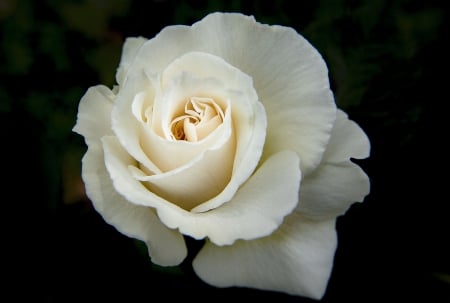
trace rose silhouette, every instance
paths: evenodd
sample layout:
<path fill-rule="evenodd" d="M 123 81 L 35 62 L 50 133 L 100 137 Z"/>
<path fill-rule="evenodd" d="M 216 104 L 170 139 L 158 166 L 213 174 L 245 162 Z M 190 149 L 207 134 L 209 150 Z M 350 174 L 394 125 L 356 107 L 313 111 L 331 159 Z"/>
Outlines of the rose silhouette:
<path fill-rule="evenodd" d="M 83 135 L 88 148 L 82 162 L 82 174 L 87 193 L 95 208 L 107 222 L 126 235 L 144 241 L 147 245 L 152 262 L 165 266 L 178 265 L 187 255 L 184 236 L 207 240 L 193 262 L 194 271 L 207 283 L 220 287 L 241 286 L 278 291 L 315 298 L 323 297 L 331 273 L 336 245 L 335 221 L 353 202 L 362 201 L 369 192 L 369 179 L 359 166 L 352 162 L 350 158 L 366 158 L 369 154 L 369 140 L 361 129 L 337 108 L 330 88 L 326 64 L 316 49 L 291 28 L 258 23 L 251 17 L 236 13 L 213 13 L 191 26 L 168 26 L 152 39 L 127 38 L 116 76 L 117 86 L 111 89 L 101 85 L 89 88 L 80 102 L 77 121 L 73 131 Z"/>

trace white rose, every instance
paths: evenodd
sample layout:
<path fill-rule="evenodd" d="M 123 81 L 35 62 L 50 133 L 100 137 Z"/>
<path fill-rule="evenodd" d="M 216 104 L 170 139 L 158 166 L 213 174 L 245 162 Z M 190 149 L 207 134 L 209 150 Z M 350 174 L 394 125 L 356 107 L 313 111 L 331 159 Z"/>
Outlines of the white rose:
<path fill-rule="evenodd" d="M 350 158 L 366 158 L 369 154 L 369 142 L 364 132 L 341 111 L 337 109 L 329 83 L 325 62 L 315 48 L 291 28 L 261 24 L 243 14 L 213 13 L 191 26 L 168 26 L 152 39 L 130 38 L 126 40 L 116 78 L 118 85 L 111 90 L 104 86 L 91 87 L 82 98 L 74 131 L 84 136 L 88 149 L 83 159 L 82 174 L 87 193 L 99 213 L 122 233 L 146 242 L 152 262 L 165 266 L 177 265 L 187 256 L 184 235 L 207 241 L 192 263 L 195 271 L 205 282 L 219 287 L 240 286 L 277 291 L 316 298 L 322 297 L 326 289 L 337 244 L 335 226 L 336 217 L 344 213 L 352 203 L 363 200 L 369 191 L 369 178 Z"/>

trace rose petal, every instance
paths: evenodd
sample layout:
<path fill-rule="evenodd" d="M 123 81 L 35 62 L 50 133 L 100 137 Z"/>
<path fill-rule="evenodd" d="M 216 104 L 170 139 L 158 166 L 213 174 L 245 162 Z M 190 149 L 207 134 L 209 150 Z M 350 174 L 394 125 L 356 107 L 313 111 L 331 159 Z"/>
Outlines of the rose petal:
<path fill-rule="evenodd" d="M 222 85 L 213 79 L 202 79 L 194 78 L 185 73 L 174 82 L 172 87 L 165 92 L 165 96 L 156 97 L 154 109 L 154 115 L 158 116 L 160 120 L 157 124 L 166 124 L 167 130 L 154 131 L 154 128 L 149 125 L 152 121 L 140 124 L 140 130 L 141 134 L 139 138 L 140 145 L 145 153 L 152 162 L 156 163 L 162 172 L 166 172 L 180 167 L 185 165 L 205 151 L 213 149 L 217 150 L 221 146 L 226 142 L 234 139 L 233 128 L 230 113 L 228 98 L 238 98 L 233 92 L 227 92 Z M 185 99 L 188 96 L 200 94 L 212 94 L 212 96 L 218 98 L 218 102 L 222 103 L 226 113 L 224 123 L 202 141 L 194 142 L 187 142 L 183 140 L 173 140 L 169 138 L 161 137 L 158 133 L 170 132 L 169 126 L 170 122 L 167 117 L 176 105 L 172 104 L 181 99 Z M 166 137 L 171 137 L 168 133 Z"/>
<path fill-rule="evenodd" d="M 134 177 L 141 181 L 153 192 L 184 209 L 189 210 L 198 205 L 215 197 L 220 194 L 227 185 L 231 177 L 235 147 L 234 137 L 231 135 L 232 131 L 231 120 L 228 116 L 218 133 L 221 137 L 216 140 L 218 146 L 204 151 L 191 161 L 184 165 L 164 173 L 152 175 L 139 175 L 135 174 Z M 178 147 L 178 153 L 183 150 Z"/>
<path fill-rule="evenodd" d="M 306 175 L 319 164 L 325 150 L 335 118 L 335 103 L 329 87 L 328 72 L 325 62 L 316 49 L 291 28 L 279 26 L 270 26 L 258 23 L 253 18 L 234 13 L 212 13 L 191 27 L 181 26 L 171 26 L 164 29 L 154 38 L 145 43 L 139 52 L 134 63 L 135 68 L 142 66 L 159 74 L 165 67 L 181 55 L 190 51 L 199 51 L 209 53 L 220 57 L 253 78 L 254 85 L 260 100 L 265 106 L 269 124 L 267 141 L 277 140 L 277 144 L 269 145 L 264 154 L 264 159 L 278 151 L 288 148 L 297 152 L 301 158 L 302 172 Z M 286 129 L 291 136 L 285 134 Z M 315 114 L 309 120 L 310 114 Z"/>
<path fill-rule="evenodd" d="M 164 90 L 171 80 L 179 76 L 181 73 L 186 72 L 198 78 L 211 78 L 216 79 L 225 85 L 227 89 L 243 91 L 249 98 L 253 102 L 257 101 L 257 96 L 253 88 L 253 82 L 251 77 L 244 73 L 239 69 L 231 65 L 222 58 L 203 52 L 188 52 L 177 58 L 167 66 L 162 73 L 161 84 Z"/>
<path fill-rule="evenodd" d="M 305 176 L 318 165 L 327 144 L 335 117 L 335 104 L 328 82 L 328 73 L 325 63 L 319 53 L 305 39 L 290 28 L 275 26 L 271 27 L 257 23 L 251 18 L 233 14 L 218 15 L 209 16 L 197 24 L 197 29 L 205 39 L 216 48 L 211 52 L 222 57 L 228 62 L 252 77 L 260 100 L 264 105 L 268 120 L 268 126 L 263 159 L 278 151 L 287 149 L 295 151 L 300 155 L 302 172 Z M 236 53 L 235 49 L 246 49 L 245 53 Z"/>
<path fill-rule="evenodd" d="M 184 73 L 174 80 L 173 87 L 168 87 L 164 96 L 155 96 L 155 103 L 154 110 L 156 115 L 162 117 L 160 124 L 170 124 L 166 117 L 171 115 L 170 110 L 175 106 L 171 104 L 190 95 L 207 94 L 212 93 L 227 111 L 222 124 L 202 142 L 187 144 L 183 141 L 165 140 L 167 142 L 161 142 L 161 138 L 152 132 L 149 123 L 143 123 L 142 110 L 137 110 L 144 102 L 140 94 L 136 95 L 135 100 L 131 102 L 119 96 L 117 104 L 122 110 L 112 111 L 116 124 L 123 127 L 138 122 L 141 135 L 117 128 L 117 133 L 127 151 L 132 155 L 138 155 L 137 151 L 142 152 L 141 158 L 145 157 L 157 164 L 159 169 L 166 173 L 151 174 L 145 177 L 146 170 L 135 176 L 141 181 L 145 181 L 150 189 L 155 193 L 181 207 L 188 210 L 220 194 L 230 180 L 233 167 L 233 157 L 235 153 L 235 142 L 230 111 L 229 99 L 237 99 L 232 102 L 239 102 L 239 96 L 232 92 L 228 93 L 211 79 L 195 79 Z M 219 202 L 224 204 L 226 198 Z M 131 104 L 125 108 L 123 104 Z"/>
<path fill-rule="evenodd" d="M 348 119 L 348 115 L 341 110 L 337 110 L 337 117 L 327 149 L 325 152 L 323 161 L 336 163 L 349 160 L 350 158 L 361 159 L 367 158 L 370 153 L 370 142 L 367 136 L 364 132 L 355 122 Z"/>
<path fill-rule="evenodd" d="M 367 157 L 370 149 L 370 144 L 364 132 L 352 121 L 348 120 L 347 115 L 341 111 L 338 111 L 336 123 L 333 129 L 331 139 L 326 151 L 321 165 L 314 172 L 303 179 L 298 210 L 305 216 L 317 219 L 331 218 L 344 214 L 351 205 L 356 202 L 362 202 L 366 196 L 370 191 L 370 180 L 363 170 L 357 165 L 350 161 L 350 158 L 362 158 Z"/>
<path fill-rule="evenodd" d="M 225 189 L 219 195 L 207 202 L 203 203 L 191 210 L 193 212 L 205 212 L 218 207 L 231 200 L 239 188 L 250 176 L 254 171 L 260 159 L 265 140 L 267 122 L 264 108 L 261 103 L 257 102 L 251 105 L 241 102 L 237 102 L 232 105 L 233 115 L 233 121 L 236 135 L 236 147 L 234 160 L 232 177 Z"/>
<path fill-rule="evenodd" d="M 272 236 L 250 241 L 238 241 L 232 246 L 219 247 L 208 241 L 193 261 L 193 267 L 198 276 L 209 284 L 219 287 L 237 286 L 284 292 L 289 294 L 298 295 L 319 299 L 324 295 L 331 272 L 337 241 L 335 229 L 335 220 L 321 221 L 313 221 L 302 217 L 297 214 L 293 214 L 286 218 L 285 222 Z"/>
<path fill-rule="evenodd" d="M 116 136 L 105 136 L 100 139 L 103 145 L 105 165 L 111 179 L 112 179 L 115 190 L 123 196 L 129 202 L 137 205 L 156 208 L 161 207 L 168 207 L 172 209 L 180 209 L 176 205 L 168 202 L 150 191 L 139 181 L 135 178 L 133 174 L 135 171 L 130 167 L 136 167 L 137 162 L 123 147 Z"/>
<path fill-rule="evenodd" d="M 237 192 L 231 201 L 220 207 L 204 213 L 174 212 L 166 208 L 158 208 L 158 214 L 162 221 L 170 227 L 177 228 L 183 233 L 198 239 L 206 237 L 218 245 L 225 245 L 233 243 L 237 239 L 253 239 L 270 234 L 282 223 L 283 218 L 293 210 L 297 204 L 298 193 L 301 177 L 298 156 L 293 152 L 285 151 L 274 155 L 265 162 L 256 172 Z"/>
<path fill-rule="evenodd" d="M 161 173 L 160 168 L 150 159 L 142 148 L 140 141 L 141 127 L 141 121 L 137 119 L 133 111 L 133 101 L 143 95 L 153 100 L 157 89 L 152 81 L 154 79 L 149 79 L 143 70 L 140 73 L 129 75 L 126 82 L 127 82 L 120 90 L 116 98 L 116 101 L 111 115 L 112 125 L 112 130 L 119 140 L 122 146 L 126 147 L 127 152 L 150 172 L 155 173 Z"/>
<path fill-rule="evenodd" d="M 99 140 L 103 135 L 112 135 L 111 126 L 111 113 L 113 101 L 115 96 L 106 86 L 98 85 L 99 86 L 90 87 L 81 99 L 78 109 L 77 122 L 72 131 L 84 136 L 86 141 L 88 144 L 95 140 Z"/>
<path fill-rule="evenodd" d="M 125 235 L 144 241 L 147 245 L 149 250 L 149 254 L 154 263 L 165 266 L 172 266 L 177 265 L 183 261 L 187 254 L 187 250 L 182 235 L 175 231 L 168 228 L 160 222 L 153 209 L 146 207 L 134 205 L 125 200 L 114 188 L 109 175 L 104 165 L 103 152 L 99 143 L 92 143 L 83 158 L 82 175 L 86 185 L 86 190 L 95 208 L 103 217 L 105 221 L 112 225 Z"/>
<path fill-rule="evenodd" d="M 268 159 L 247 182 L 239 190 L 233 199 L 220 207 L 207 212 L 199 213 L 189 212 L 163 199 L 150 191 L 134 177 L 129 167 L 136 165 L 136 161 L 122 148 L 116 137 L 111 136 L 102 138 L 106 165 L 114 184 L 114 188 L 129 201 L 136 204 L 155 208 L 162 222 L 170 228 L 178 228 L 180 232 L 198 239 L 208 237 L 215 243 L 219 245 L 231 244 L 237 239 L 252 239 L 264 236 L 271 233 L 281 222 L 284 216 L 290 213 L 297 204 L 298 200 L 298 190 L 300 182 L 299 159 L 295 153 L 287 151 L 277 154 Z M 260 188 L 271 189 L 266 191 L 261 191 Z"/>
<path fill-rule="evenodd" d="M 285 149 L 297 151 L 302 161 L 301 164 L 302 173 L 306 176 L 317 167 L 325 150 L 329 140 L 331 131 L 335 117 L 335 109 L 331 102 L 334 102 L 331 92 L 327 89 L 323 89 L 303 95 L 303 100 L 281 96 L 279 97 L 287 100 L 279 105 L 274 103 L 264 103 L 268 118 L 268 126 L 266 140 L 262 161 L 272 154 Z M 292 90 L 291 93 L 296 94 Z"/>
<path fill-rule="evenodd" d="M 300 193 L 299 205 L 297 210 L 305 216 L 318 219 L 332 218 L 344 214 L 351 205 L 356 202 L 362 202 L 370 190 L 370 185 L 369 178 L 359 166 L 349 161 L 336 164 L 332 163 L 323 164 L 312 174 L 308 175 L 302 182 L 302 189 Z"/>
<path fill-rule="evenodd" d="M 212 78 L 217 79 L 224 84 L 231 97 L 229 97 L 236 139 L 236 150 L 233 171 L 233 175 L 226 189 L 217 197 L 211 201 L 202 204 L 191 210 L 194 212 L 204 212 L 217 207 L 223 203 L 231 199 L 235 192 L 242 183 L 245 182 L 254 170 L 260 159 L 265 140 L 267 123 L 265 110 L 261 103 L 258 101 L 258 97 L 253 87 L 252 79 L 238 69 L 224 61 L 223 59 L 206 53 L 196 52 L 189 52 L 176 59 L 164 70 L 162 80 L 162 85 L 167 86 L 170 79 L 174 78 L 181 71 L 185 71 L 197 77 L 208 79 Z"/>
<path fill-rule="evenodd" d="M 157 136 L 162 136 L 167 131 L 156 129 L 158 125 L 164 125 L 162 118 L 170 108 L 170 102 L 158 99 L 168 97 L 161 95 L 171 90 L 166 82 L 166 92 L 156 88 L 157 82 L 149 71 L 145 71 L 134 76 L 130 75 L 124 89 L 120 91 L 117 97 L 116 105 L 113 111 L 113 128 L 123 147 L 140 163 L 145 167 L 144 171 L 149 171 L 156 174 L 176 168 L 176 164 L 185 164 L 195 156 L 198 152 L 212 144 L 216 144 L 215 140 L 202 142 L 203 145 L 192 145 L 180 154 L 181 148 L 187 147 L 185 142 L 161 143 Z M 166 79 L 169 74 L 176 78 L 178 84 L 183 87 L 177 90 L 193 92 L 201 88 L 205 89 L 217 82 L 214 78 L 201 78 L 196 81 L 203 85 L 182 85 L 185 80 L 192 84 L 193 78 L 185 68 L 201 57 L 205 59 L 205 63 L 214 67 L 213 71 L 218 71 L 221 67 L 224 75 L 229 75 L 223 79 L 239 87 L 225 87 L 214 92 L 221 99 L 229 99 L 236 139 L 235 160 L 233 164 L 233 172 L 226 188 L 218 195 L 209 201 L 203 203 L 191 210 L 195 212 L 204 212 L 217 207 L 230 200 L 238 188 L 250 175 L 254 170 L 261 155 L 265 137 L 266 118 L 264 109 L 251 85 L 251 79 L 219 58 L 209 55 L 197 53 L 190 53 L 172 62 L 167 71 Z M 143 85 L 148 85 L 153 87 L 143 94 L 149 94 L 146 98 L 155 99 L 153 111 L 160 113 L 154 115 L 158 121 L 151 121 L 152 129 L 148 128 L 143 122 L 141 105 L 146 103 L 141 100 Z M 174 71 L 178 65 L 182 76 L 176 77 Z M 225 81 L 223 85 L 229 85 Z M 176 96 L 171 99 L 177 100 Z M 146 75 L 143 79 L 142 73 Z"/>
<path fill-rule="evenodd" d="M 123 46 L 122 51 L 121 59 L 116 74 L 116 80 L 119 85 L 123 84 L 124 81 L 129 68 L 135 57 L 137 53 L 142 46 L 148 39 L 141 37 L 135 38 L 131 37 L 126 39 Z"/>

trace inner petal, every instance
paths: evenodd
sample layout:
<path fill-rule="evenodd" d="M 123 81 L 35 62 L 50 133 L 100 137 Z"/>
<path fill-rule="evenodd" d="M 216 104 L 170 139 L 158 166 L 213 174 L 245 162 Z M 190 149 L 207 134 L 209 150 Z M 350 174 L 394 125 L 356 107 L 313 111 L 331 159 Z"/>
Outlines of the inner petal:
<path fill-rule="evenodd" d="M 218 195 L 228 184 L 232 174 L 233 163 L 235 152 L 235 140 L 229 107 L 227 111 L 224 115 L 224 121 L 213 134 L 206 139 L 205 143 L 212 137 L 219 135 L 214 145 L 198 154 L 195 158 L 181 166 L 159 174 L 150 174 L 140 167 L 133 164 L 128 167 L 132 175 L 152 192 L 185 210 L 190 210 L 202 203 Z M 177 149 L 167 149 L 169 155 L 173 155 L 182 154 L 183 150 Z M 199 142 L 190 143 L 183 141 L 172 141 L 172 143 L 182 142 L 187 148 Z"/>
<path fill-rule="evenodd" d="M 214 209 L 231 199 L 239 187 L 253 172 L 260 158 L 264 144 L 266 121 L 265 109 L 259 101 L 250 77 L 221 59 L 207 53 L 193 52 L 174 60 L 161 74 L 152 74 L 151 70 L 145 70 L 144 74 L 155 89 L 150 93 L 138 87 L 131 101 L 130 113 L 140 127 L 136 132 L 140 146 L 148 158 L 157 165 L 160 171 L 150 171 L 138 161 L 129 168 L 133 178 L 155 195 L 185 211 L 200 213 Z M 117 112 L 116 118 L 121 120 L 121 115 Z"/>
<path fill-rule="evenodd" d="M 183 140 L 193 142 L 201 140 L 208 135 L 223 123 L 224 115 L 223 111 L 220 106 L 216 103 L 214 99 L 205 97 L 190 97 L 188 102 L 185 105 L 184 114 L 173 119 L 170 126 L 172 131 L 171 138 L 174 140 Z"/>
<path fill-rule="evenodd" d="M 231 103 L 236 97 L 236 93 L 227 89 L 221 82 L 211 78 L 196 78 L 186 73 L 180 73 L 164 91 L 157 90 L 155 95 L 137 95 L 133 104 L 133 112 L 140 125 L 139 142 L 146 155 L 157 165 L 161 172 L 167 172 L 181 167 L 187 164 L 206 150 L 219 148 L 227 141 L 230 136 L 234 136 L 233 125 L 231 115 Z M 229 119 L 231 123 L 224 123 Z"/>

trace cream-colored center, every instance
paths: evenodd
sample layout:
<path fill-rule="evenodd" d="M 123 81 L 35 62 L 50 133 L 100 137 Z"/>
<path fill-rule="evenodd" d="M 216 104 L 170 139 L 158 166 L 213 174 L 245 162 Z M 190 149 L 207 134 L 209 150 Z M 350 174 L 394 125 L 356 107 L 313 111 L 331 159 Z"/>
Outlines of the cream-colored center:
<path fill-rule="evenodd" d="M 212 98 L 200 97 L 190 97 L 188 101 L 185 103 L 184 114 L 176 117 L 170 122 L 171 136 L 172 140 L 183 140 L 191 142 L 195 142 L 201 140 L 207 136 L 223 123 L 224 117 L 224 113 L 221 107 Z"/>

